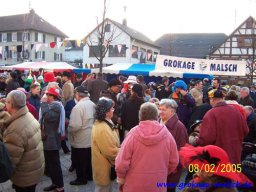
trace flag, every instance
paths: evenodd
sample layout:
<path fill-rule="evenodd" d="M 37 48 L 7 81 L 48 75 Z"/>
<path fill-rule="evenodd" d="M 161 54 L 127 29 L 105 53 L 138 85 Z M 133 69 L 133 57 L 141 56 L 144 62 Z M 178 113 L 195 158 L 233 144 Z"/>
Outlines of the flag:
<path fill-rule="evenodd" d="M 81 40 L 77 40 L 76 44 L 77 42 L 77 47 L 80 47 L 81 43 Z"/>
<path fill-rule="evenodd" d="M 50 47 L 53 48 L 56 46 L 56 42 L 50 42 Z"/>
<path fill-rule="evenodd" d="M 122 47 L 122 45 L 120 44 L 117 45 L 118 51 L 120 53 L 121 53 Z"/>
<path fill-rule="evenodd" d="M 147 53 L 147 60 L 151 60 L 150 59 L 152 55 L 152 53 Z"/>
<path fill-rule="evenodd" d="M 63 46 L 66 47 L 67 47 L 68 41 L 69 40 L 64 40 L 63 42 Z"/>
<path fill-rule="evenodd" d="M 62 46 L 63 42 L 57 42 L 57 47 L 58 49 Z"/>
<path fill-rule="evenodd" d="M 137 51 L 136 49 L 132 48 L 131 49 L 131 55 Z"/>
<path fill-rule="evenodd" d="M 139 59 L 140 59 L 142 54 L 142 52 L 140 51 L 137 52 L 138 58 Z"/>

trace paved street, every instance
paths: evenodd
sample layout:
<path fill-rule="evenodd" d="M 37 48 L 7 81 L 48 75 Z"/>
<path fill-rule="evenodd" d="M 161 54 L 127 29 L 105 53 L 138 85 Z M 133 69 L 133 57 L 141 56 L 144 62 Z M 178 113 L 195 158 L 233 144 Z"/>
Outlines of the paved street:
<path fill-rule="evenodd" d="M 65 192 L 93 192 L 94 190 L 94 182 L 92 181 L 88 182 L 88 184 L 87 185 L 77 186 L 73 186 L 69 185 L 69 182 L 75 179 L 75 172 L 70 173 L 68 170 L 70 166 L 71 162 L 69 153 L 68 155 L 63 154 L 62 149 L 60 152 L 61 158 L 61 162 L 64 179 L 65 188 Z M 37 186 L 36 191 L 38 192 L 42 192 L 44 187 L 46 187 L 50 185 L 51 183 L 50 178 L 45 176 L 43 176 Z M 0 192 L 14 192 L 16 191 L 12 189 L 12 185 L 10 181 L 0 184 Z M 114 192 L 117 192 L 117 183 L 114 183 Z"/>

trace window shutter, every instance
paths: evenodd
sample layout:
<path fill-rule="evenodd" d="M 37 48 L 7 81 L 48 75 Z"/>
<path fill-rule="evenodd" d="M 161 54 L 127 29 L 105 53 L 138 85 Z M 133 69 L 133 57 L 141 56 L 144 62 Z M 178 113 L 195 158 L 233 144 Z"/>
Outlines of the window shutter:
<path fill-rule="evenodd" d="M 18 32 L 17 35 L 17 41 L 22 41 L 22 36 L 21 32 Z"/>
<path fill-rule="evenodd" d="M 60 55 L 60 61 L 62 61 L 62 52 Z"/>
<path fill-rule="evenodd" d="M 0 32 L 0 42 L 2 42 L 2 34 Z"/>
<path fill-rule="evenodd" d="M 38 42 L 38 32 L 35 32 L 35 42 Z"/>
<path fill-rule="evenodd" d="M 44 33 L 43 36 L 43 43 L 45 43 L 46 37 Z"/>
<path fill-rule="evenodd" d="M 54 53 L 54 61 L 56 61 L 56 57 L 57 57 L 56 53 Z"/>
<path fill-rule="evenodd" d="M 30 41 L 30 33 L 28 31 L 28 35 L 27 38 L 28 36 L 28 41 Z"/>
<path fill-rule="evenodd" d="M 12 58 L 12 50 L 10 50 L 9 53 L 9 58 Z"/>
<path fill-rule="evenodd" d="M 37 59 L 37 52 L 35 52 L 35 59 Z"/>
<path fill-rule="evenodd" d="M 7 33 L 7 42 L 11 42 L 12 36 L 12 34 L 11 33 Z"/>
<path fill-rule="evenodd" d="M 42 59 L 45 59 L 45 51 L 43 51 L 42 54 L 43 54 Z"/>

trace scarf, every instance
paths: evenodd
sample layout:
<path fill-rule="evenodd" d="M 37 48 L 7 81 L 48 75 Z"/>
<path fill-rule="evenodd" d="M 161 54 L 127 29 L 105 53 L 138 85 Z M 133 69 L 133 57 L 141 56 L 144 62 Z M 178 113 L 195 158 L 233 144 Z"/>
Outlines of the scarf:
<path fill-rule="evenodd" d="M 60 136 L 65 136 L 65 111 L 63 106 L 61 102 L 59 101 L 53 101 L 52 103 L 58 104 L 60 107 L 61 108 L 60 119 L 58 130 L 58 134 L 59 133 L 62 135 Z"/>

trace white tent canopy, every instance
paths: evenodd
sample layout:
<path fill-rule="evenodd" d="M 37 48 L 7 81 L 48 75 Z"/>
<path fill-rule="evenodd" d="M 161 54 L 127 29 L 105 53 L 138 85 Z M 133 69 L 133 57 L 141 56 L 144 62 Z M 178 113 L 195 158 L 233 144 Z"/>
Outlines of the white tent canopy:
<path fill-rule="evenodd" d="M 2 70 L 11 70 L 15 69 L 22 70 L 28 70 L 37 71 L 41 68 L 43 68 L 45 72 L 46 71 L 51 71 L 58 72 L 66 70 L 70 70 L 77 69 L 77 68 L 65 62 L 47 62 L 44 61 L 40 62 L 26 62 L 19 64 L 14 65 L 6 66 L 1 67 Z"/>

